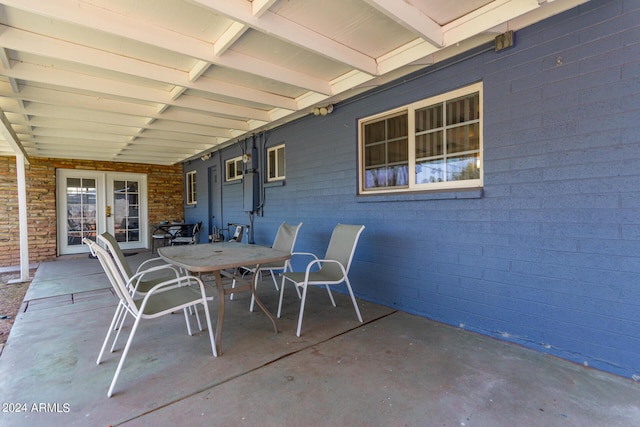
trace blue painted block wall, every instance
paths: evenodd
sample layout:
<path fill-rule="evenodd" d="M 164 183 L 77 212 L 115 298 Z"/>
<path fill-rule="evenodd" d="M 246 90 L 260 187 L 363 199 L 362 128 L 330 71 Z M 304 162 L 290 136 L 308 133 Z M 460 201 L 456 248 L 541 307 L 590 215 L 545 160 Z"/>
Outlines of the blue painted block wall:
<path fill-rule="evenodd" d="M 286 180 L 284 185 L 265 186 L 263 212 L 255 218 L 255 243 L 270 244 L 281 221 L 304 222 L 296 249 L 323 254 L 336 222 L 366 224 L 350 273 L 355 292 L 360 298 L 508 341 L 637 380 L 640 375 L 640 0 L 593 0 L 581 6 L 515 33 L 516 47 L 496 53 L 488 45 L 460 58 L 433 67 L 339 105 L 326 117 L 309 116 L 261 135 L 258 148 L 286 143 Z M 357 197 L 357 119 L 479 81 L 484 83 L 484 187 L 482 191 L 411 196 Z M 187 219 L 208 218 L 207 163 L 198 161 L 198 208 L 187 211 Z M 239 155 L 235 146 L 214 155 L 212 162 Z"/>

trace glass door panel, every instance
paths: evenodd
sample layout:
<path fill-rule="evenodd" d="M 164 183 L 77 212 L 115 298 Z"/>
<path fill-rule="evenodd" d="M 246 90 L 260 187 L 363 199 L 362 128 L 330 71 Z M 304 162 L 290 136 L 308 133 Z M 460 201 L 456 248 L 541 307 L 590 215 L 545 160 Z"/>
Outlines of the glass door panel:
<path fill-rule="evenodd" d="M 66 205 L 67 209 L 66 228 L 66 239 L 68 247 L 75 246 L 82 246 L 82 237 L 87 237 L 95 241 L 96 235 L 97 190 L 96 179 L 90 178 L 66 178 Z"/>
<path fill-rule="evenodd" d="M 106 230 L 113 234 L 122 249 L 139 249 L 148 247 L 147 212 L 147 186 L 146 175 L 131 173 L 108 173 L 106 177 L 106 207 L 107 211 Z"/>
<path fill-rule="evenodd" d="M 118 242 L 140 242 L 139 191 L 139 182 L 127 180 L 113 180 L 114 191 L 113 195 L 114 203 L 114 234 Z"/>

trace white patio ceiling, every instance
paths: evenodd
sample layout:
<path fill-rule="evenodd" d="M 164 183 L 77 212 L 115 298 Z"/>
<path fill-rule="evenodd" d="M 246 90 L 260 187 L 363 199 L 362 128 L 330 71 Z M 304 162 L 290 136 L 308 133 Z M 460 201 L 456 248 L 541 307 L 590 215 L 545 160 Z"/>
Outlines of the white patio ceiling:
<path fill-rule="evenodd" d="M 45 157 L 146 163 L 168 165 L 202 155 L 218 146 L 306 115 L 315 107 L 336 103 L 381 84 L 492 40 L 497 34 L 521 28 L 580 4 L 587 0 L 113 0 L 0 0 L 0 155 L 14 155 L 21 152 L 28 157 Z"/>

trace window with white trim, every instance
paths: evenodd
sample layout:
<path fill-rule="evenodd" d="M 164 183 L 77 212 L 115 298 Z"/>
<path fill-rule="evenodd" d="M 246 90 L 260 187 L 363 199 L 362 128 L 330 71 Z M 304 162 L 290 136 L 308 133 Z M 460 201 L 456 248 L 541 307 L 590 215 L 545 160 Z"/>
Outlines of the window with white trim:
<path fill-rule="evenodd" d="M 226 177 L 226 181 L 230 181 L 239 180 L 242 178 L 243 170 L 243 165 L 242 158 L 243 157 L 240 156 L 230 159 L 225 162 Z"/>
<path fill-rule="evenodd" d="M 187 205 L 193 205 L 197 204 L 197 190 L 196 171 L 191 171 L 186 173 L 186 201 Z"/>
<path fill-rule="evenodd" d="M 281 144 L 267 149 L 267 182 L 282 180 L 286 179 L 285 178 L 285 145 Z"/>
<path fill-rule="evenodd" d="M 359 194 L 372 194 L 469 188 L 482 187 L 482 82 L 454 91 L 410 104 L 394 110 L 359 120 Z"/>

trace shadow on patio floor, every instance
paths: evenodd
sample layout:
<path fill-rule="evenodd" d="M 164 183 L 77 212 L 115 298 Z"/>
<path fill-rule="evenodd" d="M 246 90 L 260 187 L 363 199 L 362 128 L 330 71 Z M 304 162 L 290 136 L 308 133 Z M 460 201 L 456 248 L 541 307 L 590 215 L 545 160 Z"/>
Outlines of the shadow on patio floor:
<path fill-rule="evenodd" d="M 279 334 L 275 334 L 268 319 L 260 311 L 248 312 L 250 294 L 241 294 L 228 303 L 223 338 L 224 354 L 213 359 L 206 332 L 188 337 L 182 315 L 168 316 L 141 324 L 111 400 L 106 395 L 122 346 L 99 366 L 94 363 L 116 303 L 98 262 L 84 257 L 42 264 L 28 291 L 26 310 L 18 318 L 0 361 L 0 388 L 3 394 L 0 424 L 13 426 L 54 425 L 157 425 L 228 426 L 243 425 L 466 426 L 628 426 L 640 424 L 640 384 L 512 345 L 360 300 L 364 324 L 358 323 L 347 295 L 337 295 L 337 309 L 331 306 L 323 289 L 310 292 L 301 338 L 295 336 L 298 302 L 292 288 L 288 289 Z M 276 312 L 278 295 L 268 277 L 260 288 L 261 299 L 272 312 Z M 128 258 L 134 266 L 150 256 L 147 251 Z M 210 304 L 214 319 L 217 304 Z"/>

